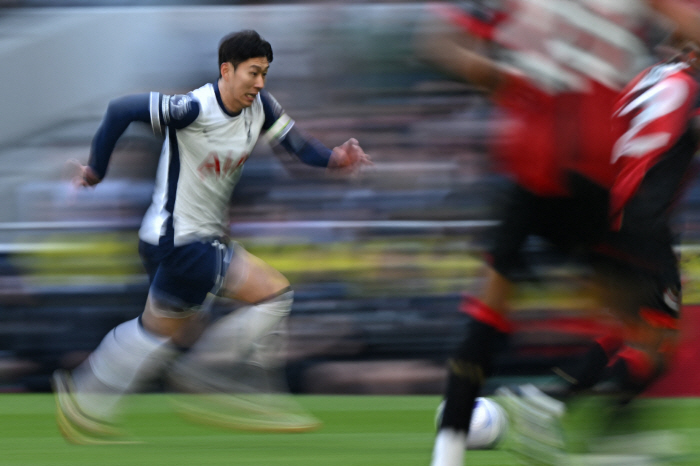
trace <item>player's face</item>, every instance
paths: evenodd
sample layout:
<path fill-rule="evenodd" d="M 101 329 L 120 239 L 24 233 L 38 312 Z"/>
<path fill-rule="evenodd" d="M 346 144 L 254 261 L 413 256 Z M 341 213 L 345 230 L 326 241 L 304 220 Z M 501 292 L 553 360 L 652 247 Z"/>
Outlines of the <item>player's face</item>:
<path fill-rule="evenodd" d="M 229 112 L 235 113 L 252 105 L 257 95 L 264 86 L 269 66 L 268 58 L 262 57 L 257 57 L 246 60 L 234 68 L 231 63 L 225 63 L 221 65 L 221 71 L 220 90 L 223 102 Z"/>

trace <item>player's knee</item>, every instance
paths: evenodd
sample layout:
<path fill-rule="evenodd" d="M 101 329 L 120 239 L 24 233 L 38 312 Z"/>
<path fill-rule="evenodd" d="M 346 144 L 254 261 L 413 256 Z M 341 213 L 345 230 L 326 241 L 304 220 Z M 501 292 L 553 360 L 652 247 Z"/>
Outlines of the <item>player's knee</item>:
<path fill-rule="evenodd" d="M 512 330 L 512 326 L 508 319 L 490 306 L 479 300 L 471 297 L 466 297 L 459 310 L 468 316 L 464 332 L 464 338 L 456 352 L 457 359 L 472 361 L 480 365 L 488 365 L 494 354 L 502 349 L 505 345 L 509 335 Z"/>
<path fill-rule="evenodd" d="M 239 289 L 237 294 L 247 302 L 256 303 L 268 300 L 282 294 L 291 288 L 290 282 L 279 272 L 271 267 L 267 266 L 268 267 L 256 269 L 244 286 Z"/>
<path fill-rule="evenodd" d="M 153 296 L 149 294 L 141 320 L 143 327 L 150 332 L 161 336 L 172 337 L 181 334 L 198 313 L 198 309 L 177 307 Z"/>
<path fill-rule="evenodd" d="M 262 260 L 244 250 L 240 249 L 230 265 L 225 278 L 224 295 L 252 303 L 261 301 L 281 293 L 290 287 L 290 282 L 283 274 Z"/>
<path fill-rule="evenodd" d="M 289 289 L 291 285 L 289 281 L 282 273 L 271 267 L 268 268 L 267 275 L 269 283 L 269 287 L 270 295 L 277 295 L 282 293 Z"/>
<path fill-rule="evenodd" d="M 281 319 L 289 315 L 293 302 L 294 293 L 291 288 L 287 287 L 268 297 L 256 303 L 254 307 L 270 315 L 274 315 Z"/>
<path fill-rule="evenodd" d="M 477 383 L 481 383 L 484 378 L 491 375 L 494 357 L 507 345 L 508 333 L 500 331 L 489 324 L 482 322 L 470 317 L 467 323 L 464 338 L 454 352 L 449 364 L 449 372 L 457 377 Z"/>

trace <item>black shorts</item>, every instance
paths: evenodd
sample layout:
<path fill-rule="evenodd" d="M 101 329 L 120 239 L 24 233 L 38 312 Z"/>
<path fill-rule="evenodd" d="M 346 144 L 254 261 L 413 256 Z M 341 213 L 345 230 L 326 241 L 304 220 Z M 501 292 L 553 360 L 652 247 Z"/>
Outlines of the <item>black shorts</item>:
<path fill-rule="evenodd" d="M 537 195 L 515 184 L 511 187 L 497 226 L 490 236 L 492 242 L 489 248 L 490 259 L 492 267 L 501 274 L 513 280 L 528 268 L 523 256 L 525 243 L 532 236 L 543 240 L 556 251 L 565 255 L 569 255 L 588 250 L 595 244 L 602 240 L 607 232 L 609 196 L 607 190 L 592 182 L 578 175 L 571 175 L 569 181 L 571 195 L 557 197 Z"/>
<path fill-rule="evenodd" d="M 678 258 L 674 248 L 681 241 L 671 226 L 672 210 L 689 178 L 691 164 L 695 149 L 695 138 L 686 134 L 669 152 L 647 171 L 637 191 L 624 207 L 620 231 L 610 231 L 606 236 L 605 241 L 594 250 L 594 263 L 599 272 L 618 288 L 623 289 L 635 300 L 629 304 L 631 309 L 641 306 L 661 311 L 675 318 L 679 317 L 681 298 L 681 284 Z"/>

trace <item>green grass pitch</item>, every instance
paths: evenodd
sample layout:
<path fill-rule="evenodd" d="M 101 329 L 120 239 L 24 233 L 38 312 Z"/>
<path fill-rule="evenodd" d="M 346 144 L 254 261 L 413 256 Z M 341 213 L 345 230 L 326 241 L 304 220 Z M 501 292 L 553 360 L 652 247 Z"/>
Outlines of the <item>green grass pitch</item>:
<path fill-rule="evenodd" d="M 434 396 L 299 396 L 299 401 L 324 422 L 323 427 L 316 432 L 287 434 L 251 433 L 236 432 L 188 423 L 175 414 L 166 396 L 155 394 L 133 396 L 129 401 L 126 427 L 144 443 L 134 445 L 78 446 L 67 444 L 59 434 L 54 421 L 53 396 L 46 394 L 2 394 L 0 398 L 0 466 L 75 466 L 148 465 L 190 466 L 222 465 L 233 466 L 428 466 L 434 436 L 433 423 L 434 411 L 439 399 Z M 700 465 L 700 434 L 695 429 L 700 422 L 700 399 L 642 399 L 644 410 L 644 427 L 651 429 L 670 429 L 686 438 L 690 456 L 672 464 Z M 495 451 L 468 451 L 466 464 L 488 466 L 518 464 L 509 451 L 507 438 L 504 445 Z M 575 428 L 584 423 L 581 416 L 573 416 L 569 423 Z"/>

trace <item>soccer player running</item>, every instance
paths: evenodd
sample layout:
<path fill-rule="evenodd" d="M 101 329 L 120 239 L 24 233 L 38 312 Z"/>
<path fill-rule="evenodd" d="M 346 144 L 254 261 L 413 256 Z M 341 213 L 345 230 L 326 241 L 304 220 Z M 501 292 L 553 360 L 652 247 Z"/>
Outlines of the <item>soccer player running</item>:
<path fill-rule="evenodd" d="M 110 156 L 118 139 L 132 121 L 146 122 L 157 133 L 165 135 L 151 204 L 139 230 L 139 251 L 150 280 L 150 287 L 144 310 L 139 317 L 121 324 L 108 333 L 94 352 L 74 372 L 57 371 L 53 377 L 59 427 L 67 440 L 76 443 L 106 443 L 117 440 L 120 432 L 114 425 L 122 395 L 136 391 L 155 378 L 179 353 L 177 348 L 188 343 L 201 318 L 209 294 L 237 300 L 249 304 L 241 319 L 221 320 L 216 325 L 229 327 L 237 347 L 252 346 L 281 323 L 290 312 L 293 296 L 289 281 L 279 272 L 228 239 L 228 201 L 259 135 L 264 132 L 273 144 L 279 144 L 306 164 L 351 172 L 372 162 L 354 138 L 331 150 L 300 130 L 264 86 L 273 56 L 271 45 L 251 29 L 224 36 L 218 48 L 220 78 L 184 95 L 166 95 L 156 92 L 124 96 L 111 101 L 93 141 L 88 165 L 80 166 L 73 183 L 86 187 L 97 185 L 106 175 Z M 308 425 L 293 426 L 298 430 L 315 426 L 315 419 Z"/>
<path fill-rule="evenodd" d="M 612 356 L 623 386 L 638 393 L 660 374 L 674 345 L 680 301 L 680 284 L 677 261 L 673 255 L 667 209 L 686 167 L 688 155 L 662 157 L 679 142 L 681 152 L 695 148 L 687 133 L 691 99 L 696 91 L 685 64 L 669 65 L 677 71 L 673 82 L 659 81 L 660 87 L 635 88 L 649 93 L 640 101 L 630 100 L 616 116 L 628 123 L 650 122 L 645 128 L 628 128 L 621 140 L 609 127 L 619 93 L 649 58 L 646 46 L 633 31 L 640 31 L 654 10 L 674 22 L 689 38 L 699 33 L 696 11 L 680 2 L 558 1 L 505 0 L 499 9 L 491 6 L 500 2 L 470 2 L 466 11 L 445 4 L 436 9 L 445 29 L 420 36 L 418 46 L 422 56 L 459 78 L 482 88 L 508 117 L 493 153 L 514 183 L 492 242 L 486 282 L 479 297 L 467 298 L 460 309 L 470 317 L 462 341 L 449 361 L 445 403 L 433 449 L 432 466 L 461 466 L 475 398 L 492 370 L 494 354 L 503 346 L 512 328 L 507 315 L 514 277 L 523 264 L 522 247 L 528 236 L 538 235 L 564 252 L 597 253 L 595 264 L 605 290 L 612 291 L 610 276 L 621 286 L 606 300 L 637 338 L 625 347 L 617 336 L 599 341 L 580 367 L 586 373 L 569 375 L 570 393 L 600 378 Z M 525 461 L 554 465 L 560 459 L 556 432 L 541 445 L 523 452 Z M 535 389 L 523 393 L 538 400 L 545 417 L 559 417 L 563 407 Z M 496 44 L 494 57 L 478 52 Z M 649 196 L 646 186 L 659 184 L 666 183 Z M 664 179 L 665 170 L 674 171 L 675 178 Z M 657 72 L 666 77 L 671 68 L 658 68 Z M 665 95 L 672 96 L 674 104 L 663 104 Z M 622 221 L 611 226 L 609 213 Z M 657 94 L 669 83 L 673 88 Z M 533 424 L 533 444 L 538 435 Z M 635 242 L 627 242 L 634 231 Z M 641 112 L 640 118 L 625 121 Z M 647 220 L 646 228 L 636 228 Z"/>

